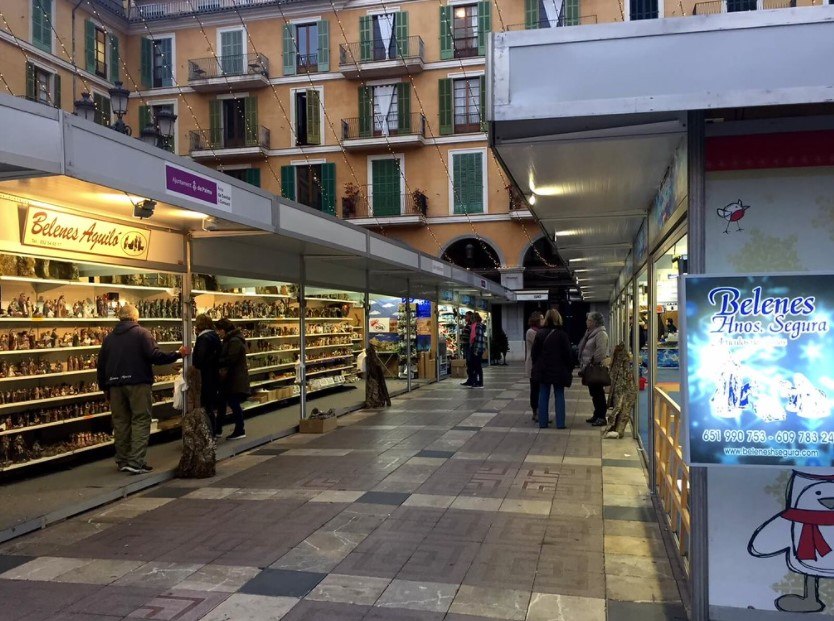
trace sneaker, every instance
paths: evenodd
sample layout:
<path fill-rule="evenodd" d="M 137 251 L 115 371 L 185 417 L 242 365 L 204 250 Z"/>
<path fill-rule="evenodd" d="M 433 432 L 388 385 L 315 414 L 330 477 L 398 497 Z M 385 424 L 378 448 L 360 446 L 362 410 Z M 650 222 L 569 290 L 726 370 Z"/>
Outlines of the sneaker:
<path fill-rule="evenodd" d="M 591 417 L 586 419 L 585 422 L 590 424 L 595 423 L 593 422 L 597 420 L 597 418 L 593 416 Z"/>
<path fill-rule="evenodd" d="M 234 432 L 228 436 L 227 436 L 226 440 L 233 440 L 242 439 L 246 437 L 246 433 L 242 431 L 240 432 Z"/>
<path fill-rule="evenodd" d="M 122 466 L 117 466 L 119 471 L 122 472 L 126 472 L 133 473 L 134 469 L 126 465 L 120 465 Z"/>
<path fill-rule="evenodd" d="M 471 385 L 473 387 L 482 387 L 484 386 L 483 383 L 476 383 Z"/>
<path fill-rule="evenodd" d="M 144 473 L 152 472 L 154 468 L 147 464 L 143 464 L 139 469 Z"/>
<path fill-rule="evenodd" d="M 460 384 L 462 386 L 472 387 L 473 385 L 473 384 L 467 381 Z"/>
<path fill-rule="evenodd" d="M 126 465 L 121 468 L 121 471 L 131 473 L 129 474 L 137 475 L 145 473 L 147 471 L 140 467 L 136 467 L 128 465 Z"/>
<path fill-rule="evenodd" d="M 600 419 L 596 419 L 590 424 L 593 426 L 597 427 L 606 425 L 606 419 L 602 418 L 598 418 Z"/>

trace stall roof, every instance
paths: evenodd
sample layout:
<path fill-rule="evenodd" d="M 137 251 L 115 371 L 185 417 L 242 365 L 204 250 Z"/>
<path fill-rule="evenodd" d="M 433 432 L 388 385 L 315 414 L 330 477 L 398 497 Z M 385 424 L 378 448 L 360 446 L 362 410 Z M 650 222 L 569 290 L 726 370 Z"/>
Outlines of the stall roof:
<path fill-rule="evenodd" d="M 217 263 L 213 257 L 222 256 L 241 273 L 276 279 L 297 279 L 303 255 L 309 282 L 323 286 L 344 288 L 368 280 L 371 290 L 405 295 L 406 283 L 410 283 L 412 294 L 430 296 L 438 287 L 468 292 L 488 298 L 513 300 L 512 291 L 401 243 L 272 194 L 211 169 L 77 117 L 68 113 L 8 95 L 0 95 L 0 122 L 5 134 L 0 150 L 0 193 L 132 221 L 133 202 L 147 198 L 158 202 L 152 219 L 146 221 L 151 225 L 194 235 L 194 270 Z M 169 191 L 166 176 L 173 168 L 226 188 L 226 205 L 195 200 L 183 193 Z M 204 231 L 203 220 L 207 215 L 217 219 L 212 231 Z"/>

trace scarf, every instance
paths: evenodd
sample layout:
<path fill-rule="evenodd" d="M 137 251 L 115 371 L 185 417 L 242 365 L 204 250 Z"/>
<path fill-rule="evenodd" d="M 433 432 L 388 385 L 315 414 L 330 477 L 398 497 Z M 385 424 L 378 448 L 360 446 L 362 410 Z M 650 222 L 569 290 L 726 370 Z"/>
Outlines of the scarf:
<path fill-rule="evenodd" d="M 796 555 L 798 559 L 804 561 L 809 560 L 814 561 L 818 560 L 818 552 L 820 557 L 824 557 L 830 553 L 832 549 L 825 540 L 820 530 L 819 526 L 834 526 L 834 511 L 820 510 L 787 509 L 779 515 L 792 522 L 802 524 L 799 543 L 796 549 Z"/>

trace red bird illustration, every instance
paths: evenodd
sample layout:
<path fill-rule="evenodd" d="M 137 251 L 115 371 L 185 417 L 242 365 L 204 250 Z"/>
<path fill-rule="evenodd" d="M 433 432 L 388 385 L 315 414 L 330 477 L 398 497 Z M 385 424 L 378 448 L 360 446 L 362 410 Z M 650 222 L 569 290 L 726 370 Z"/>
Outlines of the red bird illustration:
<path fill-rule="evenodd" d="M 736 223 L 738 232 L 742 230 L 739 223 L 746 213 L 746 210 L 750 208 L 750 205 L 743 205 L 741 198 L 737 201 L 729 204 L 716 210 L 717 215 L 728 221 L 724 233 L 728 235 L 728 230 L 731 223 Z"/>

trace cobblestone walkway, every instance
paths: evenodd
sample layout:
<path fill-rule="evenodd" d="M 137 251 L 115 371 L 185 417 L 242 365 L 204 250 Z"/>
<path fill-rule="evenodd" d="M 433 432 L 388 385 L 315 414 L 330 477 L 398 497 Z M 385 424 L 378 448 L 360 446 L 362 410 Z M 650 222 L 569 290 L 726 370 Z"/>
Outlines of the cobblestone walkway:
<path fill-rule="evenodd" d="M 465 389 L 453 379 L 410 393 L 385 411 L 362 411 L 340 419 L 341 428 L 323 436 L 295 435 L 220 464 L 218 477 L 201 481 L 174 481 L 0 547 L 0 619 L 67 621 L 131 619 L 179 620 L 390 621 L 476 621 L 486 619 L 573 621 L 684 619 L 677 589 L 651 506 L 634 441 L 601 441 L 599 432 L 583 423 L 591 409 L 587 391 L 578 385 L 568 391 L 568 430 L 537 429 L 527 410 L 527 384 L 517 366 L 487 370 L 485 389 Z"/>

